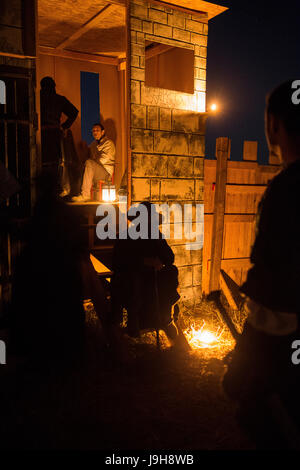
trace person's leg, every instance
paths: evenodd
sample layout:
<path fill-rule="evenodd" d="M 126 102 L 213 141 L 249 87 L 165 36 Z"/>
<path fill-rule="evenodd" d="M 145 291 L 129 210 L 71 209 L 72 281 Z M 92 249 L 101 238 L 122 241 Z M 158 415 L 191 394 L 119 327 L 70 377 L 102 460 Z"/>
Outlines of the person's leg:
<path fill-rule="evenodd" d="M 105 181 L 108 175 L 108 173 L 102 165 L 98 163 L 91 159 L 88 159 L 85 164 L 85 168 L 83 178 L 81 193 L 84 198 L 90 198 L 92 185 L 94 181 L 98 181 L 102 180 Z"/>

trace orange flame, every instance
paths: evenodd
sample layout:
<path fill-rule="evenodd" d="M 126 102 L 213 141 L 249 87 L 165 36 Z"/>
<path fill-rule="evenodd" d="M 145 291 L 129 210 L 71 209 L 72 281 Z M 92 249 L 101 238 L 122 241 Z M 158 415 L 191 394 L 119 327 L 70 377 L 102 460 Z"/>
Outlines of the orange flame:
<path fill-rule="evenodd" d="M 205 325 L 205 322 L 203 322 L 202 326 L 197 329 L 192 324 L 188 329 L 184 331 L 184 333 L 192 349 L 207 348 L 215 348 L 219 346 L 219 340 L 222 333 L 219 333 L 219 328 L 217 332 L 218 333 L 214 333 L 208 329 L 204 329 Z"/>

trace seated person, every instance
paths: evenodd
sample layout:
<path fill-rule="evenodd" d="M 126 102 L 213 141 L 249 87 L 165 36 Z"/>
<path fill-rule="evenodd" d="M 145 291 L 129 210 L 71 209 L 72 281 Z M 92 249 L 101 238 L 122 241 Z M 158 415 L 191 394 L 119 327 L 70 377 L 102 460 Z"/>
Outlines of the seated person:
<path fill-rule="evenodd" d="M 123 306 L 127 311 L 127 331 L 130 336 L 138 337 L 140 329 L 147 328 L 164 329 L 172 344 L 176 342 L 179 334 L 172 317 L 172 307 L 178 301 L 180 297 L 177 291 L 178 283 L 178 271 L 174 264 L 174 253 L 159 231 L 159 239 L 151 239 L 150 217 L 152 204 L 148 202 L 142 202 L 147 209 L 148 221 L 148 239 L 139 238 L 134 240 L 127 231 L 128 239 L 119 238 L 114 247 L 113 260 L 113 267 L 114 275 L 112 281 L 112 321 L 119 324 L 122 320 L 122 314 Z M 128 219 L 134 224 L 134 218 L 128 215 Z"/>
<path fill-rule="evenodd" d="M 112 140 L 108 139 L 105 134 L 105 130 L 102 124 L 98 123 L 93 124 L 92 133 L 95 140 L 90 144 L 89 149 L 90 157 L 86 160 L 80 195 L 71 198 L 73 202 L 88 202 L 91 198 L 91 190 L 93 182 L 108 181 L 112 176 L 114 171 L 115 155 L 115 146 Z"/>

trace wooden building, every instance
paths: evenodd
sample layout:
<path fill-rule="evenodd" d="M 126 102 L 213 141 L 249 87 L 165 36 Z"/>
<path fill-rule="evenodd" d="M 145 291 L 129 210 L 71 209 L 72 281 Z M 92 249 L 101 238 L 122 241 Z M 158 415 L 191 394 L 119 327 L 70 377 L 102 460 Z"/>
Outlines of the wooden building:
<path fill-rule="evenodd" d="M 7 205 L 18 207 L 24 217 L 29 215 L 35 199 L 34 179 L 41 167 L 41 148 L 39 99 L 40 81 L 44 76 L 54 77 L 57 92 L 67 97 L 79 110 L 79 115 L 71 128 L 79 161 L 84 161 L 86 144 L 83 134 L 86 130 L 84 101 L 90 90 L 83 87 L 85 75 L 91 76 L 98 85 L 97 105 L 100 117 L 106 128 L 108 136 L 114 140 L 116 148 L 115 182 L 118 189 L 122 180 L 127 182 L 128 203 L 148 200 L 159 203 L 198 204 L 204 201 L 204 169 L 206 106 L 206 72 L 208 25 L 210 19 L 223 12 L 227 8 L 202 0 L 171 0 L 167 2 L 138 0 L 87 0 L 83 1 L 65 0 L 2 0 L 0 10 L 1 17 L 0 36 L 0 78 L 6 85 L 6 104 L 1 104 L 0 128 L 1 160 L 19 180 L 25 189 L 18 195 L 7 201 Z M 185 246 L 186 240 L 171 240 L 180 274 L 180 291 L 183 301 L 193 301 L 201 296 L 202 249 L 188 251 Z M 19 250 L 9 238 L 2 239 L 2 248 L 6 247 L 7 256 L 2 254 L 1 287 L 8 285 L 13 268 L 13 256 Z"/>

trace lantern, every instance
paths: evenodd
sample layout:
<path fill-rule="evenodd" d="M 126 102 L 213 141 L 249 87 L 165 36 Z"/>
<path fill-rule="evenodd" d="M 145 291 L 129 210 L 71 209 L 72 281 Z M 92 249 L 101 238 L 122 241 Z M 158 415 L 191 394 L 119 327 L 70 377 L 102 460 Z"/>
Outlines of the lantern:
<path fill-rule="evenodd" d="M 115 185 L 107 184 L 109 185 L 103 185 L 102 188 L 102 201 L 105 202 L 112 202 L 116 200 L 116 194 Z"/>

